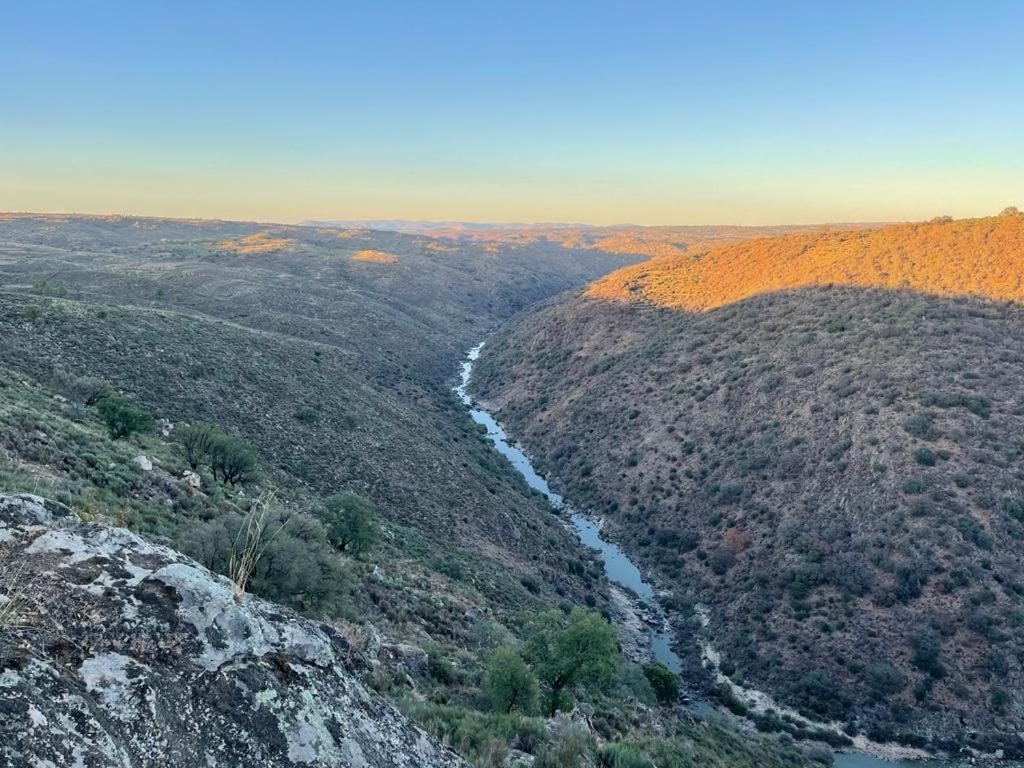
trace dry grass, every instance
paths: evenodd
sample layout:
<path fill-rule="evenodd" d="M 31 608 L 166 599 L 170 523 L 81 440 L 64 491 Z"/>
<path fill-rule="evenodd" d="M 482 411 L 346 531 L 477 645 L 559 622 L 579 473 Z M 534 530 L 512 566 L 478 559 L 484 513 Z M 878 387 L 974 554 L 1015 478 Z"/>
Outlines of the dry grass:
<path fill-rule="evenodd" d="M 288 518 L 274 526 L 270 526 L 275 497 L 274 491 L 267 491 L 259 497 L 245 517 L 232 545 L 228 565 L 228 576 L 232 583 L 232 591 L 236 600 L 241 600 L 247 590 L 248 585 L 257 566 L 270 544 L 287 526 Z"/>
<path fill-rule="evenodd" d="M 383 264 L 392 264 L 397 262 L 398 258 L 395 254 L 384 251 L 372 249 L 365 249 L 357 252 L 352 256 L 352 260 L 363 262 Z"/>
<path fill-rule="evenodd" d="M 691 248 L 688 254 L 661 256 L 646 263 L 621 269 L 592 284 L 587 294 L 602 299 L 641 300 L 660 305 L 700 312 L 767 292 L 803 287 L 837 284 L 869 288 L 911 289 L 939 296 L 972 295 L 991 299 L 1024 301 L 1024 216 L 1010 209 L 1000 216 L 956 221 L 943 218 L 924 223 L 891 225 L 882 229 L 784 235 L 701 249 Z"/>
<path fill-rule="evenodd" d="M 0 620 L 0 630 L 9 630 L 22 628 L 28 624 L 28 620 L 31 615 L 30 600 L 28 593 L 28 583 L 25 578 L 25 563 L 21 562 L 18 566 L 13 567 L 10 556 L 6 556 L 0 562 Z"/>
<path fill-rule="evenodd" d="M 242 253 L 260 253 L 285 249 L 293 243 L 292 238 L 276 237 L 266 232 L 257 232 L 236 239 L 222 240 L 217 245 L 218 249 Z"/>

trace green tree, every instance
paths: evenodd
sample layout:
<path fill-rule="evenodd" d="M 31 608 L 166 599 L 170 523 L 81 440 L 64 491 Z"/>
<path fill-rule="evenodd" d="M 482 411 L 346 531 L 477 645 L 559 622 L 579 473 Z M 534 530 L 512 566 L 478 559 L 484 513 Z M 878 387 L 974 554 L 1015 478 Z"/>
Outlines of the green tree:
<path fill-rule="evenodd" d="M 327 532 L 328 540 L 341 551 L 357 556 L 368 552 L 376 542 L 378 534 L 376 520 L 376 509 L 373 503 L 364 497 L 351 493 L 341 493 L 329 498 L 320 516 Z"/>
<path fill-rule="evenodd" d="M 527 715 L 533 714 L 536 710 L 538 702 L 538 686 L 536 678 L 516 649 L 508 647 L 502 647 L 495 650 L 490 657 L 487 670 L 486 689 L 489 700 L 496 711 L 510 713 L 516 709 Z"/>
<path fill-rule="evenodd" d="M 663 705 L 673 704 L 679 696 L 679 681 L 677 675 L 661 662 L 652 662 L 643 665 L 643 672 L 654 691 L 658 702 Z"/>
<path fill-rule="evenodd" d="M 567 689 L 575 685 L 592 688 L 605 682 L 613 676 L 621 659 L 615 631 L 601 615 L 576 607 L 566 619 L 555 609 L 539 614 L 531 623 L 527 654 L 540 680 L 547 685 L 549 694 L 548 713 L 553 716 L 562 704 Z"/>
<path fill-rule="evenodd" d="M 255 470 L 256 462 L 256 453 L 248 444 L 236 437 L 224 434 L 217 434 L 212 441 L 209 450 L 209 461 L 215 480 L 219 475 L 220 480 L 233 486 L 250 478 Z"/>
<path fill-rule="evenodd" d="M 123 397 L 117 396 L 110 396 L 102 399 L 98 402 L 97 407 L 100 415 L 107 427 L 111 437 L 115 439 L 123 439 L 134 433 L 150 430 L 153 421 L 151 415 L 145 411 L 136 407 Z"/>
<path fill-rule="evenodd" d="M 181 446 L 186 460 L 194 471 L 202 463 L 207 461 L 210 457 L 212 448 L 218 436 L 218 431 L 210 425 L 200 422 L 179 426 L 175 433 L 176 438 Z"/>

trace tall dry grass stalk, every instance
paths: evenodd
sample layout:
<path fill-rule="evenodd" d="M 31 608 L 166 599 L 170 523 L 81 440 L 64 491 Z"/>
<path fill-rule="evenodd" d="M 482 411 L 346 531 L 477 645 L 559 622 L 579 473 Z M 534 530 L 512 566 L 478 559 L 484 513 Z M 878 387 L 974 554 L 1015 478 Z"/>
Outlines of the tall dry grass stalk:
<path fill-rule="evenodd" d="M 15 569 L 10 569 L 10 557 L 3 559 L 0 572 L 4 574 L 3 584 L 0 588 L 0 629 L 16 629 L 26 626 L 30 614 L 28 590 L 28 584 L 24 577 L 25 563 L 23 562 Z"/>
<path fill-rule="evenodd" d="M 245 595 L 250 580 L 259 562 L 269 545 L 286 526 L 290 520 L 285 519 L 272 529 L 268 529 L 276 495 L 274 491 L 266 491 L 258 497 L 246 515 L 232 544 L 228 566 L 228 576 L 232 584 L 232 590 L 235 600 L 239 601 Z"/>

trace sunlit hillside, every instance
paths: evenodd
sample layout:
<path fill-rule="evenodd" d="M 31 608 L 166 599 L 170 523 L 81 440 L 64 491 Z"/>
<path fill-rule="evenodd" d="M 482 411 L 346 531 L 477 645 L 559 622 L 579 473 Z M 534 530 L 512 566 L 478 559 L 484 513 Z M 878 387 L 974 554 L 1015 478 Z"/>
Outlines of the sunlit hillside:
<path fill-rule="evenodd" d="M 474 370 L 474 391 L 529 452 L 534 463 L 577 508 L 589 510 L 682 606 L 699 602 L 724 659 L 718 670 L 814 717 L 844 722 L 844 732 L 934 749 L 976 748 L 1024 755 L 1024 744 L 1009 743 L 1024 725 L 1024 574 L 1019 550 L 1024 534 L 1024 306 L 1024 216 L 1009 209 L 997 217 L 888 226 L 880 230 L 785 235 L 710 248 L 619 269 L 582 293 L 547 302 L 488 341 Z"/>
<path fill-rule="evenodd" d="M 926 223 L 900 224 L 872 230 L 791 234 L 717 246 L 623 268 L 596 282 L 587 292 L 597 298 L 645 300 L 655 304 L 693 310 L 705 310 L 766 292 L 792 288 L 835 284 L 880 288 L 906 288 L 942 296 L 970 294 L 990 299 L 1024 300 L 1024 215 L 1009 207 L 1000 216 L 963 220 L 936 219 Z"/>

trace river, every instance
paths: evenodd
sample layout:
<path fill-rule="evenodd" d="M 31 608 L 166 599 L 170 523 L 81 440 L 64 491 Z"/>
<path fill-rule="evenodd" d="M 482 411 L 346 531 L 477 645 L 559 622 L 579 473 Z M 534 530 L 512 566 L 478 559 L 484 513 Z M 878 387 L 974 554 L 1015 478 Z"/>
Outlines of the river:
<path fill-rule="evenodd" d="M 498 451 L 509 460 L 530 487 L 542 493 L 555 510 L 568 514 L 574 529 L 582 543 L 600 552 L 608 580 L 632 592 L 645 610 L 650 655 L 678 673 L 682 666 L 680 658 L 672 648 L 672 632 L 668 619 L 650 584 L 645 581 L 640 570 L 619 546 L 602 538 L 599 525 L 572 508 L 561 495 L 553 491 L 543 477 L 538 474 L 523 451 L 512 443 L 504 430 L 492 415 L 475 403 L 468 390 L 474 364 L 484 346 L 483 342 L 469 351 L 461 369 L 460 382 L 454 391 L 467 408 L 474 422 L 485 427 L 487 436 Z M 837 768 L 969 768 L 970 763 L 957 761 L 885 759 L 860 752 L 835 752 L 834 757 Z M 734 688 L 734 692 L 749 701 L 755 699 L 761 703 L 761 707 L 784 711 L 788 711 L 762 692 Z M 873 744 L 861 738 L 863 747 L 885 754 L 886 749 L 898 753 L 901 748 Z M 707 702 L 698 701 L 690 706 L 698 715 L 715 711 Z M 701 641 L 704 658 L 715 658 L 717 654 L 706 641 Z M 1014 768 L 1007 763 L 1003 768 Z"/>

